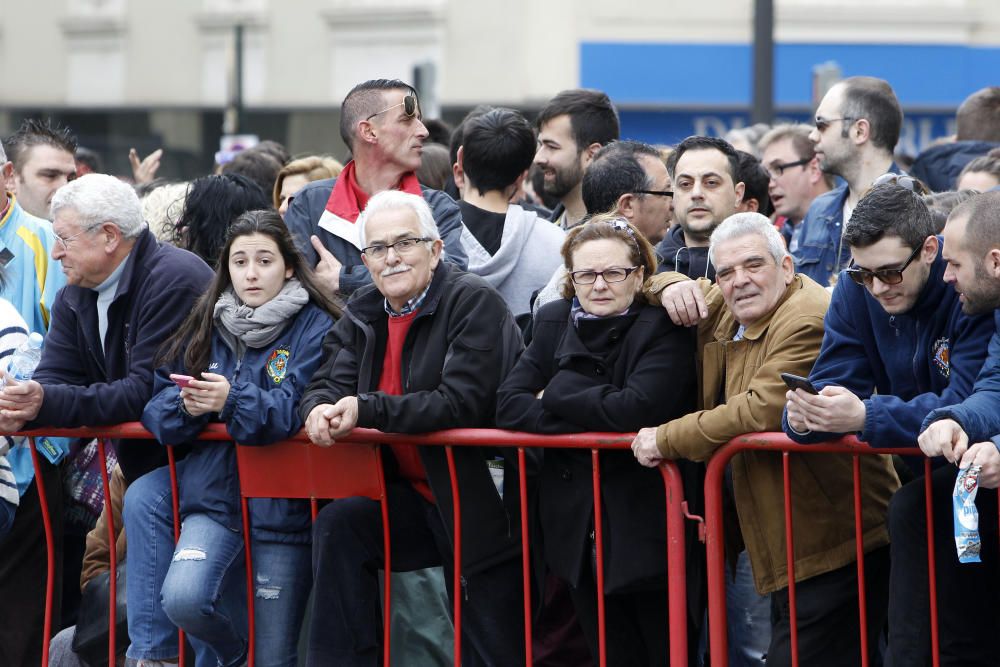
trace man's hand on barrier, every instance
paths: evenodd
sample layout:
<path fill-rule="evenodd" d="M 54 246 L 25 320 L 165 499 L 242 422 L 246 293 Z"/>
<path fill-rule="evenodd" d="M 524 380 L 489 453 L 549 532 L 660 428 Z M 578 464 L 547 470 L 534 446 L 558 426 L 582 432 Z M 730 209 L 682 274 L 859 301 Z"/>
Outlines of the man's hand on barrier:
<path fill-rule="evenodd" d="M 1000 487 L 1000 451 L 991 440 L 972 444 L 961 458 L 959 467 L 963 469 L 971 465 L 981 465 L 978 481 L 980 487 L 993 489 Z"/>
<path fill-rule="evenodd" d="M 848 389 L 838 386 L 828 386 L 821 389 L 819 395 L 811 394 L 801 389 L 786 392 L 788 403 L 788 422 L 798 432 L 814 431 L 833 433 L 853 433 L 863 431 L 866 411 L 863 401 Z"/>
<path fill-rule="evenodd" d="M 182 389 L 180 393 L 185 409 L 191 416 L 198 416 L 213 412 L 221 412 L 225 406 L 231 387 L 230 383 L 225 376 L 213 373 L 203 372 L 201 380 L 195 379 L 191 380 L 186 388 Z"/>
<path fill-rule="evenodd" d="M 644 428 L 639 430 L 631 445 L 632 450 L 638 462 L 645 467 L 655 467 L 661 463 L 664 459 L 657 446 L 656 441 L 657 428 Z"/>
<path fill-rule="evenodd" d="M 918 437 L 918 444 L 922 452 L 929 457 L 944 456 L 949 462 L 958 464 L 968 449 L 968 437 L 960 424 L 952 419 L 943 419 L 934 422 L 923 432 Z"/>
<path fill-rule="evenodd" d="M 313 443 L 323 446 L 332 446 L 336 440 L 350 431 L 356 426 L 358 414 L 357 398 L 353 396 L 341 398 L 336 404 L 321 404 L 312 409 L 306 421 L 305 428 L 308 436 Z"/>
<path fill-rule="evenodd" d="M 44 394 L 42 386 L 37 382 L 32 380 L 18 382 L 3 372 L 7 384 L 0 393 L 0 417 L 5 421 L 18 421 L 22 423 L 35 419 L 42 405 Z"/>
<path fill-rule="evenodd" d="M 701 288 L 695 280 L 690 280 L 672 284 L 663 289 L 660 295 L 660 300 L 674 324 L 681 326 L 692 326 L 697 324 L 702 320 L 708 317 L 708 311 L 704 295 Z"/>

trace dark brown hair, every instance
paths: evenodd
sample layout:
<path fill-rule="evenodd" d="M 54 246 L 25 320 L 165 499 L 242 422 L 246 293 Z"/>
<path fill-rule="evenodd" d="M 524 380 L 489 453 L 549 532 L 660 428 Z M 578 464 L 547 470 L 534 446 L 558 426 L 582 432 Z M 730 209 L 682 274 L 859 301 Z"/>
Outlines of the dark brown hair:
<path fill-rule="evenodd" d="M 287 268 L 293 269 L 293 277 L 297 278 L 310 296 L 310 301 L 328 312 L 336 319 L 342 315 L 340 305 L 328 299 L 319 289 L 315 275 L 296 246 L 286 226 L 275 210 L 253 210 L 241 214 L 230 227 L 216 267 L 215 278 L 209 290 L 199 298 L 191 312 L 178 329 L 164 344 L 156 365 L 165 365 L 183 357 L 186 374 L 198 377 L 207 367 L 211 350 L 212 332 L 214 328 L 214 307 L 222 293 L 232 285 L 228 262 L 230 250 L 236 239 L 254 234 L 262 234 L 275 242 Z"/>

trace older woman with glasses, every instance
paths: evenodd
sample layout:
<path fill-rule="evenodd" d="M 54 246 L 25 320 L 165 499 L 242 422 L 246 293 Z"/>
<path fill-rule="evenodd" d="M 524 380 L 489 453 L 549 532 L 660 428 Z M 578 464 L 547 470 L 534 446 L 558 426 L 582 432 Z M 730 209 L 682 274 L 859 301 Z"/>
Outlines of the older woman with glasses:
<path fill-rule="evenodd" d="M 548 434 L 594 431 L 631 432 L 668 421 L 693 410 L 696 387 L 694 341 L 691 331 L 672 325 L 662 308 L 646 304 L 640 296 L 644 278 L 656 272 L 654 248 L 636 229 L 615 214 L 603 214 L 570 231 L 561 250 L 569 277 L 563 288 L 564 299 L 544 305 L 535 317 L 535 337 L 498 392 L 497 424 L 501 427 Z M 600 453 L 608 664 L 622 665 L 666 664 L 667 660 L 667 619 L 665 565 L 665 502 L 660 471 L 639 466 L 629 451 L 607 451 Z M 541 548 L 535 550 L 549 570 L 568 583 L 573 602 L 596 663 L 598 659 L 597 587 L 591 464 L 590 451 L 548 449 L 540 473 L 536 530 L 540 532 Z"/>

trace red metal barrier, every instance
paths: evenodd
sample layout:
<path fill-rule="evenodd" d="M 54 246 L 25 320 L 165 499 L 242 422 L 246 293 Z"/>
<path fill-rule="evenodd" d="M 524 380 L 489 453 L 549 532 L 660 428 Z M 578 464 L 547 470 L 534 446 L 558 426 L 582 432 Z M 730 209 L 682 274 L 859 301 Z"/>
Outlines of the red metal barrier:
<path fill-rule="evenodd" d="M 705 481 L 707 565 L 708 573 L 709 639 L 713 667 L 726 667 L 728 660 L 726 613 L 725 567 L 722 491 L 726 466 L 734 456 L 745 451 L 766 451 L 783 454 L 783 466 L 785 530 L 792 661 L 792 665 L 798 665 L 798 639 L 796 610 L 791 490 L 789 454 L 839 453 L 853 456 L 855 535 L 858 579 L 860 634 L 863 667 L 868 665 L 866 626 L 867 621 L 861 513 L 860 456 L 891 454 L 924 456 L 918 448 L 875 449 L 851 436 L 829 442 L 812 445 L 801 445 L 793 442 L 782 433 L 754 433 L 737 437 L 716 452 L 709 462 Z M 932 654 L 934 667 L 939 666 L 939 645 L 934 548 L 930 459 L 924 459 L 925 507 L 928 530 L 928 576 L 930 593 Z"/>
<path fill-rule="evenodd" d="M 460 502 L 452 446 L 516 447 L 518 451 L 521 504 L 521 523 L 526 665 L 532 665 L 531 639 L 530 556 L 525 469 L 525 448 L 554 448 L 587 449 L 592 451 L 598 583 L 599 632 L 601 647 L 600 665 L 606 665 L 603 582 L 604 559 L 600 491 L 600 470 L 598 454 L 600 450 L 627 450 L 632 440 L 632 434 L 588 433 L 554 436 L 485 429 L 455 429 L 416 436 L 384 433 L 368 429 L 356 429 L 340 442 L 353 445 L 394 444 L 446 446 L 454 498 L 455 554 L 455 665 L 461 665 L 461 541 Z M 300 435 L 291 440 L 266 447 L 237 448 L 244 460 L 248 451 L 255 460 L 249 467 L 264 466 L 269 474 L 262 476 L 251 474 L 251 483 L 243 489 L 244 522 L 246 518 L 246 499 L 257 494 L 264 496 L 311 498 L 315 517 L 315 500 L 333 493 L 323 486 L 332 472 L 316 463 L 332 452 L 328 465 L 345 449 L 339 444 L 329 450 L 309 445 L 304 436 Z M 665 492 L 669 629 L 665 641 L 669 640 L 671 667 L 687 666 L 687 635 L 684 527 L 686 512 L 680 475 L 676 467 L 668 462 L 661 466 Z M 137 422 L 108 427 L 75 429 L 42 429 L 25 434 L 78 437 L 153 439 Z M 267 459 L 268 455 L 292 452 L 310 457 L 311 464 L 294 468 L 295 472 L 306 477 L 307 483 L 296 477 L 296 490 L 272 485 L 283 476 L 274 474 L 275 461 Z M 40 476 L 36 474 L 48 544 L 49 574 L 46 597 L 46 639 L 50 635 L 54 560 L 52 552 L 52 529 Z M 389 548 L 386 544 L 385 664 L 389 664 Z M 172 447 L 168 447 L 173 493 L 175 540 L 179 533 L 180 522 Z M 200 435 L 201 440 L 231 440 L 223 424 L 211 424 Z M 252 554 L 247 543 L 248 604 L 252 615 Z M 388 536 L 387 506 L 383 503 L 383 522 Z M 48 641 L 43 648 L 43 667 L 48 664 Z M 111 560 L 112 594 L 117 563 Z M 181 664 L 185 664 L 184 643 L 180 641 Z M 361 489 L 356 495 L 369 495 L 372 489 Z M 109 651 L 114 652 L 114 636 L 109 640 Z M 38 470 L 37 455 L 32 447 L 33 462 Z M 244 523 L 244 539 L 248 541 L 248 525 Z M 109 512 L 109 530 L 113 531 Z M 355 450 L 374 451 L 369 447 Z"/>

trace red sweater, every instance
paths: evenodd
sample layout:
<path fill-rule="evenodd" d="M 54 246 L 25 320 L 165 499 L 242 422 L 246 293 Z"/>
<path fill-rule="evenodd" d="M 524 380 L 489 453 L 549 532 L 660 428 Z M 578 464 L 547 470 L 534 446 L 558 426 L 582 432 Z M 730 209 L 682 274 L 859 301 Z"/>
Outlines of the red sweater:
<path fill-rule="evenodd" d="M 401 359 L 404 340 L 418 310 L 405 315 L 388 318 L 388 338 L 378 390 L 390 395 L 401 395 L 403 391 L 401 369 Z M 403 478 L 409 481 L 420 494 L 431 503 L 435 502 L 434 495 L 427 482 L 427 476 L 416 446 L 410 445 L 389 445 L 399 465 L 399 469 Z"/>

